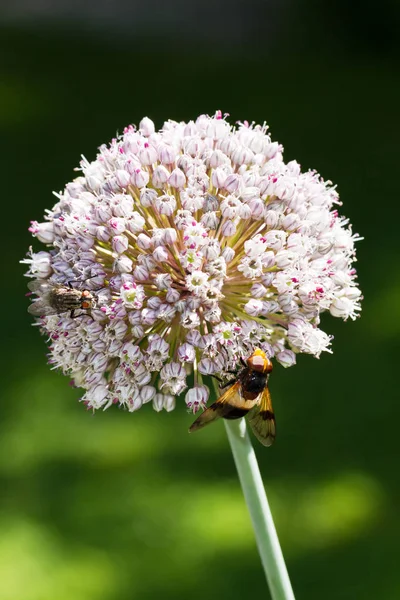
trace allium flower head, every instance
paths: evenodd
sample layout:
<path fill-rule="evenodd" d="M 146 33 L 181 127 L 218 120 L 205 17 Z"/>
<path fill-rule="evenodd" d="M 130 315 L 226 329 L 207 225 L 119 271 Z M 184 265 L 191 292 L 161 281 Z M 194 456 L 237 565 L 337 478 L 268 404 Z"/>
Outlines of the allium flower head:
<path fill-rule="evenodd" d="M 93 310 L 71 319 L 68 312 L 40 317 L 40 326 L 50 341 L 50 363 L 72 377 L 76 385 L 87 390 L 82 398 L 89 408 L 106 408 L 115 402 L 133 411 L 152 400 L 155 410 L 173 410 L 176 397 L 185 392 L 186 404 L 194 411 L 206 404 L 209 392 L 202 380 L 202 375 L 223 374 L 258 347 L 286 367 L 295 363 L 295 353 L 304 352 L 317 356 L 329 349 L 331 338 L 319 328 L 321 312 L 329 311 L 333 316 L 354 319 L 359 311 L 360 292 L 355 281 L 354 236 L 347 220 L 338 215 L 339 197 L 333 186 L 313 171 L 302 172 L 297 162 L 284 163 L 281 144 L 271 141 L 266 127 L 243 122 L 233 128 L 218 111 L 214 117 L 203 115 L 188 123 L 167 121 L 158 132 L 150 119 L 144 118 L 137 127 L 130 126 L 108 146 L 101 146 L 94 162 L 80 161 L 82 175 L 67 185 L 43 223 L 32 222 L 30 232 L 49 248 L 28 256 L 28 276 L 51 285 L 68 285 L 91 291 L 96 298 Z"/>

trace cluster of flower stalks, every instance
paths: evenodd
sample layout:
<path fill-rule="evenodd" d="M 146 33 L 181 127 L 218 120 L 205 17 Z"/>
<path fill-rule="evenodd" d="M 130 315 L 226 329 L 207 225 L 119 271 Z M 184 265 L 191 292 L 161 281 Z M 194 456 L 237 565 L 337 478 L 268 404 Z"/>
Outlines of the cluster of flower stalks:
<path fill-rule="evenodd" d="M 281 145 L 270 138 L 266 127 L 244 122 L 231 126 L 219 111 L 213 117 L 202 115 L 190 123 L 167 121 L 158 132 L 150 119 L 144 118 L 137 127 L 128 126 L 118 138 L 101 147 L 94 162 L 80 161 L 80 176 L 67 185 L 43 223 L 32 222 L 30 232 L 48 247 L 46 251 L 31 252 L 24 262 L 30 265 L 27 276 L 55 286 L 72 282 L 73 288 L 91 291 L 95 300 L 94 309 L 72 316 L 67 312 L 39 317 L 38 324 L 49 340 L 49 363 L 71 377 L 76 385 L 86 390 L 82 399 L 88 408 L 106 408 L 115 403 L 134 411 L 150 401 L 156 410 L 172 410 L 179 395 L 194 412 L 207 403 L 209 391 L 202 381 L 205 375 L 225 376 L 258 347 L 287 368 L 295 363 L 297 353 L 304 352 L 318 357 L 322 351 L 329 351 L 331 337 L 319 328 L 321 312 L 328 311 L 335 317 L 355 319 L 359 310 L 360 293 L 355 280 L 354 236 L 347 220 L 338 215 L 339 196 L 331 184 L 312 171 L 302 172 L 298 162 L 284 163 Z M 39 284 L 33 302 L 42 301 Z"/>

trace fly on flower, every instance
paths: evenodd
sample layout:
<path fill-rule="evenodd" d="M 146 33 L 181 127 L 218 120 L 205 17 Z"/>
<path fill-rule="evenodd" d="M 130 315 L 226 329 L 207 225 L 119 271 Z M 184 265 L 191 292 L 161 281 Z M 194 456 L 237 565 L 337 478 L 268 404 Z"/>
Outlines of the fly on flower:
<path fill-rule="evenodd" d="M 269 375 L 272 370 L 272 364 L 263 351 L 257 348 L 247 360 L 240 371 L 235 379 L 224 386 L 232 384 L 222 396 L 199 416 L 190 427 L 190 432 L 200 429 L 218 418 L 237 419 L 248 415 L 248 421 L 257 439 L 265 446 L 270 446 L 274 442 L 276 434 L 276 424 L 269 390 L 267 385 Z"/>
<path fill-rule="evenodd" d="M 28 283 L 28 288 L 39 296 L 28 306 L 28 312 L 35 316 L 47 316 L 69 312 L 71 318 L 80 315 L 75 315 L 75 310 L 89 311 L 95 307 L 96 303 L 95 299 L 92 293 L 86 289 L 80 290 L 74 288 L 69 281 L 68 287 L 54 282 L 48 281 L 35 280 Z"/>

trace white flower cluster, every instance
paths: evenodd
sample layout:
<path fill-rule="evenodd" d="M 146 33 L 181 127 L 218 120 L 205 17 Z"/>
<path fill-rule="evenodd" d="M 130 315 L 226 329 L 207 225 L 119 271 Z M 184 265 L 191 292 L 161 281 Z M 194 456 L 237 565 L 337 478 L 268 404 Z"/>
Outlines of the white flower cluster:
<path fill-rule="evenodd" d="M 298 162 L 283 163 L 282 147 L 268 137 L 267 127 L 242 122 L 233 128 L 218 111 L 213 117 L 203 115 L 188 123 L 167 121 L 158 132 L 150 119 L 144 118 L 137 128 L 130 126 L 108 146 L 102 146 L 95 161 L 81 160 L 82 175 L 67 185 L 44 223 L 32 222 L 30 232 L 49 247 L 47 252 L 30 253 L 28 277 L 64 285 L 72 281 L 75 288 L 92 290 L 98 306 L 72 320 L 68 312 L 41 317 L 40 325 L 50 339 L 50 363 L 73 377 L 75 384 L 87 390 L 83 399 L 90 408 L 106 408 L 115 402 L 133 411 L 151 400 L 156 410 L 172 410 L 176 397 L 187 389 L 186 404 L 195 411 L 207 402 L 208 388 L 203 385 L 202 375 L 224 374 L 259 347 L 286 367 L 295 363 L 295 353 L 304 352 L 317 356 L 329 349 L 330 337 L 319 328 L 321 312 L 328 311 L 334 316 L 355 319 L 359 310 L 360 295 L 353 267 L 355 234 L 333 206 L 340 204 L 335 189 L 312 171 L 302 173 Z"/>

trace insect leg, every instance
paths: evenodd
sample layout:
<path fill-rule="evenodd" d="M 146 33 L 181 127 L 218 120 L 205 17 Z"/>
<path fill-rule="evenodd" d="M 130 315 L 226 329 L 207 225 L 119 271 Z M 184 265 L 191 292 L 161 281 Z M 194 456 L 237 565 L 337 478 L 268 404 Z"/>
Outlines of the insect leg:
<path fill-rule="evenodd" d="M 224 388 L 232 385 L 237 382 L 237 378 L 233 378 L 235 379 L 232 379 L 223 384 L 222 387 L 220 384 L 220 388 Z"/>
<path fill-rule="evenodd" d="M 69 281 L 68 284 L 69 288 L 72 289 L 73 289 L 73 283 L 80 284 L 84 283 L 89 280 L 99 276 L 98 274 L 87 278 L 79 280 L 78 279 Z M 103 289 L 105 288 L 100 288 Z"/>
<path fill-rule="evenodd" d="M 219 388 L 222 389 L 235 382 L 236 380 L 236 379 L 226 383 L 219 377 L 215 375 L 211 374 L 209 375 L 219 382 Z"/>
<path fill-rule="evenodd" d="M 95 320 L 91 313 L 89 312 L 85 312 L 84 310 L 79 314 L 75 314 L 75 309 L 73 309 L 70 314 L 70 318 L 74 319 L 85 316 L 89 316 L 93 321 Z"/>
<path fill-rule="evenodd" d="M 223 382 L 223 380 L 219 377 L 213 374 L 210 374 L 210 376 L 217 380 L 221 385 Z"/>

